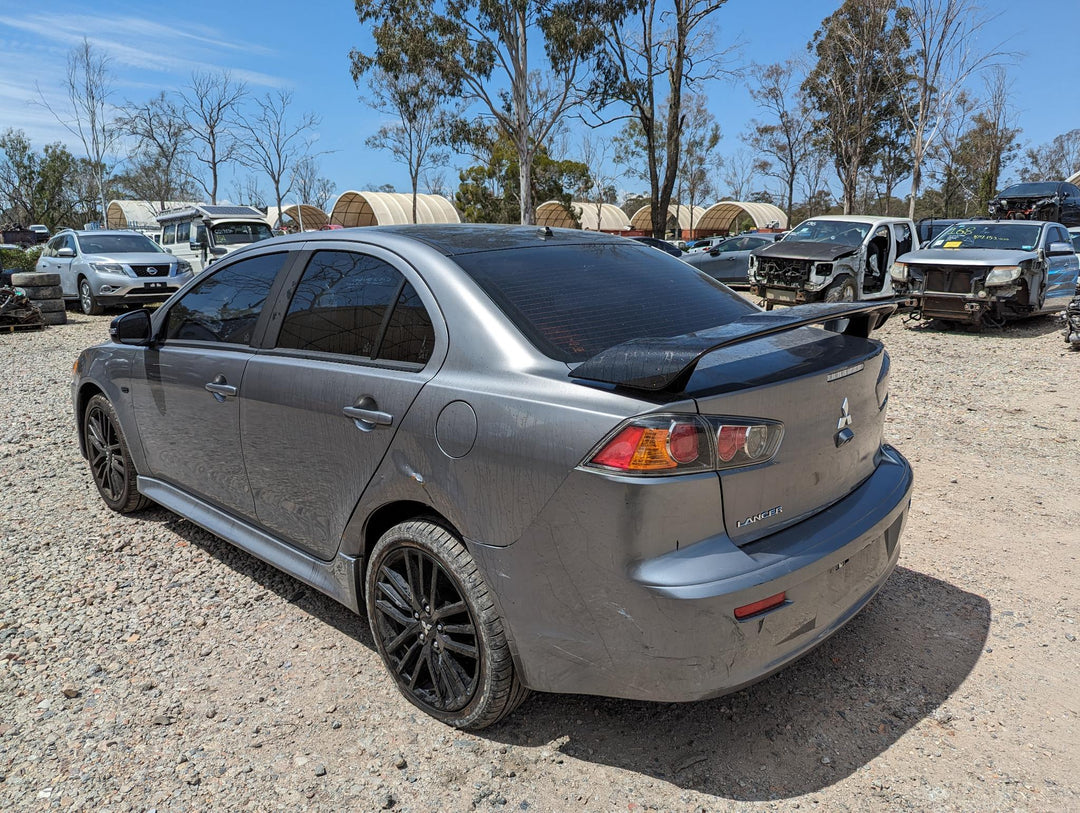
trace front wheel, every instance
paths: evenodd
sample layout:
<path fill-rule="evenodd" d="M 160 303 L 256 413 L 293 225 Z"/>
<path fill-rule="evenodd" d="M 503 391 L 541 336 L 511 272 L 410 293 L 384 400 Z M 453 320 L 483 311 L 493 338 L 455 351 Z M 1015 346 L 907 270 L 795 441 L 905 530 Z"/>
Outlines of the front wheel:
<path fill-rule="evenodd" d="M 99 315 L 103 313 L 104 309 L 96 298 L 93 292 L 92 287 L 87 279 L 81 278 L 79 282 L 79 301 L 82 312 L 87 315 Z"/>
<path fill-rule="evenodd" d="M 139 510 L 147 506 L 150 502 L 136 490 L 137 473 L 131 459 L 128 445 L 122 431 L 114 408 L 105 396 L 98 394 L 91 398 L 84 413 L 83 428 L 88 460 L 94 482 L 103 500 L 111 509 L 120 513 L 127 513 Z"/>
<path fill-rule="evenodd" d="M 832 303 L 855 302 L 855 284 L 853 278 L 848 275 L 840 275 L 826 289 L 822 301 Z M 822 325 L 826 330 L 841 333 L 847 329 L 850 323 L 849 319 L 828 320 Z"/>
<path fill-rule="evenodd" d="M 458 537 L 445 528 L 430 521 L 414 520 L 391 527 L 380 539 L 372 553 L 366 575 L 366 605 L 372 633 L 382 660 L 406 699 L 436 719 L 461 729 L 479 729 L 491 725 L 513 711 L 529 694 L 518 678 L 502 623 L 478 567 Z"/>

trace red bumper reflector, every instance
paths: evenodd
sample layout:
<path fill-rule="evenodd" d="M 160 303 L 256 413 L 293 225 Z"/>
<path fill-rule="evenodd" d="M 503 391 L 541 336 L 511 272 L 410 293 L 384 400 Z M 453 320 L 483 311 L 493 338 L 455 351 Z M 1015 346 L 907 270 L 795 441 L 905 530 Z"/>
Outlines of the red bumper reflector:
<path fill-rule="evenodd" d="M 741 620 L 760 613 L 774 608 L 784 603 L 786 599 L 786 592 L 782 592 L 769 597 L 734 609 L 734 614 L 736 618 Z"/>

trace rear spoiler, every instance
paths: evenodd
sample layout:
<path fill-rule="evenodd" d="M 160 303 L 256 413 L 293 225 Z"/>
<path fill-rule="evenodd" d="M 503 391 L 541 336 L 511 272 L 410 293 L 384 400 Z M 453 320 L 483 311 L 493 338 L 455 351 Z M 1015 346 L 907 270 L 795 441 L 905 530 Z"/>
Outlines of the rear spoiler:
<path fill-rule="evenodd" d="M 728 324 L 688 334 L 670 337 L 636 339 L 608 348 L 577 366 L 570 373 L 571 377 L 653 392 L 684 390 L 697 365 L 704 356 L 717 350 L 802 327 L 839 319 L 849 319 L 849 324 L 843 333 L 865 338 L 888 319 L 906 299 L 854 303 L 814 303 L 771 311 L 752 312 Z"/>

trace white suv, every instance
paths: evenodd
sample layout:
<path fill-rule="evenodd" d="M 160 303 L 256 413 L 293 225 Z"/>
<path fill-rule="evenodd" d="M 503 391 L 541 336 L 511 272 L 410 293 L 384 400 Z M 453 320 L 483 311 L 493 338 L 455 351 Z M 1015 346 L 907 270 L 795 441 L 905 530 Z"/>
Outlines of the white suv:
<path fill-rule="evenodd" d="M 166 300 L 194 276 L 189 262 L 174 257 L 140 232 L 125 230 L 94 230 L 84 231 L 64 230 L 49 240 L 36 265 L 36 271 L 60 274 L 63 299 L 78 301 L 84 314 L 94 315 L 102 313 L 104 308 L 112 305 L 157 303 Z"/>

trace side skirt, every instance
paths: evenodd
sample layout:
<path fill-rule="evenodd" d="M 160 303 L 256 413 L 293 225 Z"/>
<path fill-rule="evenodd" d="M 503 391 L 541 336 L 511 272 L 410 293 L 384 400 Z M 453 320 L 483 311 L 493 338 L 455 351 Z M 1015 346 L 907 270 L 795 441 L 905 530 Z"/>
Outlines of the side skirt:
<path fill-rule="evenodd" d="M 360 598 L 357 588 L 361 560 L 339 553 L 330 561 L 320 560 L 160 480 L 139 476 L 137 482 L 138 491 L 163 507 L 176 513 L 211 533 L 327 595 L 357 613 L 362 614 Z"/>

